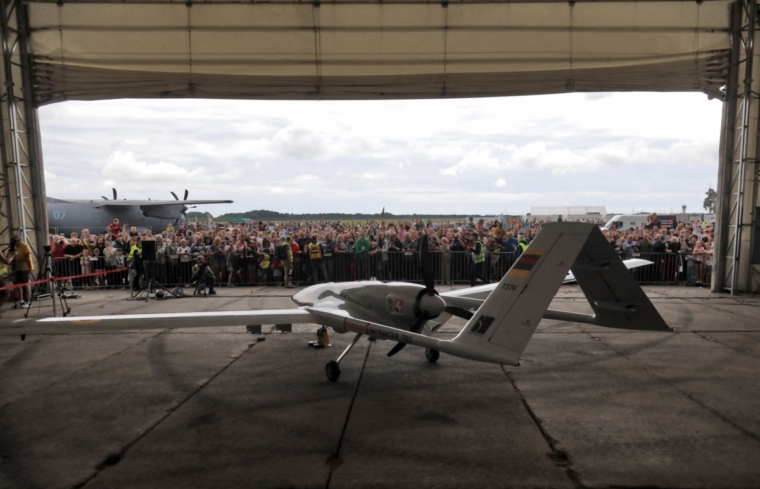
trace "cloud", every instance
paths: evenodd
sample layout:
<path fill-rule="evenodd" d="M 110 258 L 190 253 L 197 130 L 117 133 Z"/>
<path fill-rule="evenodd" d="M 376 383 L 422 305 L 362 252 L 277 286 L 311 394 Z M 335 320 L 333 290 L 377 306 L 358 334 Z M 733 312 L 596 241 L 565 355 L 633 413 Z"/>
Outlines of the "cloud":
<path fill-rule="evenodd" d="M 296 181 L 302 183 L 307 183 L 316 181 L 320 180 L 320 177 L 315 175 L 305 174 L 296 178 Z"/>
<path fill-rule="evenodd" d="M 198 208 L 215 214 L 265 208 L 286 212 L 375 212 L 384 205 L 393 213 L 471 213 L 528 212 L 531 205 L 606 205 L 611 212 L 643 207 L 700 207 L 709 181 L 716 181 L 722 105 L 696 93 L 634 93 L 592 94 L 578 93 L 548 96 L 471 99 L 380 101 L 236 101 L 191 99 L 157 100 L 116 100 L 96 102 L 64 102 L 39 108 L 48 193 L 61 198 L 93 198 L 110 194 L 109 186 L 118 188 L 120 198 L 171 198 L 168 192 L 189 189 L 193 199 L 229 198 L 234 204 Z"/>
<path fill-rule="evenodd" d="M 327 143 L 325 136 L 308 128 L 295 125 L 291 125 L 279 131 L 275 136 L 272 142 L 272 147 L 282 156 L 300 159 L 316 159 L 324 155 L 327 151 Z"/>
<path fill-rule="evenodd" d="M 490 149 L 486 148 L 478 148 L 468 153 L 456 164 L 447 168 L 440 170 L 441 175 L 457 176 L 469 171 L 476 171 L 482 169 L 501 169 L 506 167 L 499 158 L 493 155 Z"/>
<path fill-rule="evenodd" d="M 507 184 L 505 180 L 503 179 L 498 179 L 495 184 L 496 187 L 502 188 L 507 186 Z"/>
<path fill-rule="evenodd" d="M 204 168 L 198 168 L 189 170 L 173 163 L 161 161 L 153 164 L 137 160 L 132 152 L 117 151 L 112 153 L 109 159 L 103 168 L 101 173 L 117 182 L 123 179 L 148 181 L 153 182 L 173 182 L 179 179 L 192 179 L 200 177 L 204 174 Z"/>
<path fill-rule="evenodd" d="M 586 93 L 584 97 L 585 100 L 591 101 L 595 101 L 610 97 L 614 94 L 611 93 L 597 92 L 595 93 Z"/>

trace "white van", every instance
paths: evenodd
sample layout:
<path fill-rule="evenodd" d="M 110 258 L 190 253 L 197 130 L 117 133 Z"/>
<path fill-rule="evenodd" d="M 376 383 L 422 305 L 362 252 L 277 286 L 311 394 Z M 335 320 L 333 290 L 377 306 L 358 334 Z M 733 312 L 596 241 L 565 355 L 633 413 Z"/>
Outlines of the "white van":
<path fill-rule="evenodd" d="M 649 215 L 645 214 L 639 214 L 635 215 L 616 215 L 607 222 L 603 228 L 605 230 L 609 230 L 613 228 L 618 229 L 627 230 L 631 228 L 638 229 L 645 223 Z"/>

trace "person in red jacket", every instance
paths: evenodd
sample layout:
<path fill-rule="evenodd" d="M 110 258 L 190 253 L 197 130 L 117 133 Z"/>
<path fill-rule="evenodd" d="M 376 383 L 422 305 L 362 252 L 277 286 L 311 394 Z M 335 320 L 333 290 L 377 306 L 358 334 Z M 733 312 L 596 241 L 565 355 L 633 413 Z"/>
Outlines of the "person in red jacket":
<path fill-rule="evenodd" d="M 123 229 L 123 227 L 119 224 L 119 220 L 114 218 L 113 222 L 107 227 L 112 235 L 117 236 L 121 234 Z M 126 222 L 125 225 L 126 227 Z"/>

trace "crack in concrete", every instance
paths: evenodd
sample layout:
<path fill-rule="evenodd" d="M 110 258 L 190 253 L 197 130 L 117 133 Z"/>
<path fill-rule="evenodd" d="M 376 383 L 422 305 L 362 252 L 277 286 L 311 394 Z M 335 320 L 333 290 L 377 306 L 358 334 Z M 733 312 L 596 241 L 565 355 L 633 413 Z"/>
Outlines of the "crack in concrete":
<path fill-rule="evenodd" d="M 643 370 L 652 377 L 663 384 L 671 388 L 727 424 L 741 433 L 755 441 L 760 443 L 760 435 L 757 434 L 743 427 L 722 413 L 712 408 L 690 394 L 682 390 L 665 378 L 658 375 L 646 366 L 635 361 L 623 353 L 619 351 L 607 343 L 602 339 L 597 340 L 615 353 Z M 595 337 L 588 335 L 595 341 Z"/>
<path fill-rule="evenodd" d="M 714 342 L 724 347 L 742 354 L 754 359 L 760 359 L 758 356 L 748 353 L 726 344 L 713 337 L 703 335 L 698 332 L 691 332 L 695 335 L 707 341 Z M 723 331 L 707 331 L 707 334 L 711 332 L 716 334 L 723 333 Z"/>
<path fill-rule="evenodd" d="M 742 299 L 727 297 L 700 297 L 696 298 L 692 297 L 686 297 L 670 296 L 663 292 L 657 290 L 652 292 L 659 294 L 669 300 L 679 300 L 692 305 L 700 305 L 720 313 L 728 313 L 746 319 L 754 319 L 739 313 L 718 307 L 722 304 L 715 305 L 711 305 L 706 302 L 708 300 L 732 300 L 735 305 L 740 305 L 754 307 L 760 307 L 760 303 L 748 302 L 746 300 Z M 724 304 L 730 308 L 731 304 Z"/>
<path fill-rule="evenodd" d="M 542 421 L 535 412 L 517 385 L 512 373 L 505 370 L 503 365 L 502 369 L 526 410 L 550 448 L 552 454 L 551 458 L 555 465 L 564 469 L 568 477 L 576 488 L 582 489 L 586 487 L 583 483 L 578 473 L 572 467 L 572 459 L 566 451 L 557 447 L 558 442 L 548 432 L 545 428 Z"/>
<path fill-rule="evenodd" d="M 234 357 L 217 372 L 190 392 L 176 404 L 167 409 L 165 414 L 138 436 L 122 447 L 118 452 L 110 454 L 99 464 L 97 465 L 94 473 L 89 477 L 83 481 L 72 486 L 72 489 L 80 489 L 97 477 L 101 473 L 108 468 L 118 464 L 133 446 L 149 434 L 175 412 L 240 359 L 258 343 L 255 342 L 248 345 L 248 347 L 238 355 Z"/>
<path fill-rule="evenodd" d="M 165 333 L 170 330 L 162 330 L 152 336 L 143 339 L 134 344 L 101 359 L 95 361 L 76 370 L 71 371 L 61 377 L 46 385 L 40 387 L 4 404 L 0 405 L 0 409 L 2 409 L 41 391 L 56 385 L 70 378 L 75 375 L 92 368 L 100 363 L 122 354 L 134 348 L 152 340 Z"/>
<path fill-rule="evenodd" d="M 368 358 L 373 342 L 369 342 L 356 385 L 345 419 L 335 452 L 327 458 L 327 463 L 330 468 L 325 488 L 328 489 L 334 473 L 343 463 L 340 453 L 341 448 L 350 419 L 353 408 L 368 359 Z"/>

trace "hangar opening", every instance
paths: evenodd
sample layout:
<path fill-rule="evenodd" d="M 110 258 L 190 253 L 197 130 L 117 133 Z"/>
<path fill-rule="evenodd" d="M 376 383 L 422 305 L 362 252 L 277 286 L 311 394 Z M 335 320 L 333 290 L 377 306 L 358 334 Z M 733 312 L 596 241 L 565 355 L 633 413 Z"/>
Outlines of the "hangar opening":
<path fill-rule="evenodd" d="M 696 91 L 724 101 L 718 192 L 718 233 L 713 291 L 752 291 L 758 203 L 758 80 L 753 50 L 758 19 L 756 1 L 561 2 L 543 1 L 505 2 L 338 1 L 245 3 L 217 1 L 199 3 L 96 1 L 67 2 L 2 0 L 3 70 L 2 126 L 3 138 L 2 206 L 0 210 L 0 240 L 7 243 L 11 234 L 19 231 L 40 254 L 47 237 L 44 175 L 37 110 L 42 105 L 68 100 L 193 97 L 198 98 L 331 100 L 477 97 L 601 91 Z"/>

